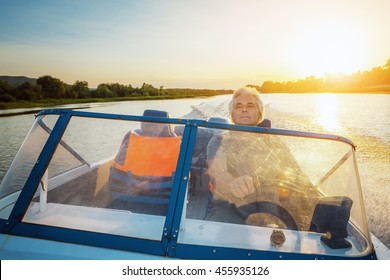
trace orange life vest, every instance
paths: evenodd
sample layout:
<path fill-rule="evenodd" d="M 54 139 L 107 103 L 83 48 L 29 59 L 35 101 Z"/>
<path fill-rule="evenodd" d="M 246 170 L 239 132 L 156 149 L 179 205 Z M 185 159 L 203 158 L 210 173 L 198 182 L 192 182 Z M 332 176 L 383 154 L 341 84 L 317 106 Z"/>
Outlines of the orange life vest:
<path fill-rule="evenodd" d="M 181 137 L 157 137 L 145 136 L 131 133 L 123 165 L 117 162 L 114 163 L 114 167 L 124 172 L 131 171 L 133 175 L 140 176 L 165 177 L 172 176 L 172 173 L 175 171 L 180 149 Z"/>

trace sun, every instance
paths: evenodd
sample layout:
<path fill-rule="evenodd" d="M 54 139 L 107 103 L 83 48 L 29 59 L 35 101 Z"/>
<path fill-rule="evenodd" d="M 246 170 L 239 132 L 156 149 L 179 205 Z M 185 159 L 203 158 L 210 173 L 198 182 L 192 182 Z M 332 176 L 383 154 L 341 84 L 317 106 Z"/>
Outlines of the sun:
<path fill-rule="evenodd" d="M 300 36 L 295 42 L 293 49 L 295 68 L 300 75 L 304 76 L 312 76 L 321 77 L 328 73 L 343 73 L 348 74 L 359 71 L 363 57 L 362 45 L 358 33 L 352 29 L 343 27 L 338 25 L 332 25 L 328 24 L 321 27 L 309 29 Z"/>

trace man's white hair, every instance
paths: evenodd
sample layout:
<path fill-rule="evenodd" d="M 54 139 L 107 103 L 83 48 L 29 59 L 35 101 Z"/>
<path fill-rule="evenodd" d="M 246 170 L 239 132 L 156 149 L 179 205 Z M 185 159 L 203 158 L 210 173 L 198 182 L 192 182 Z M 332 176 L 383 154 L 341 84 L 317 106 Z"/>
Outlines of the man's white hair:
<path fill-rule="evenodd" d="M 262 100 L 261 99 L 260 94 L 255 88 L 247 87 L 243 87 L 238 89 L 233 93 L 233 94 L 232 98 L 229 104 L 229 110 L 230 118 L 232 119 L 233 108 L 234 108 L 235 103 L 235 99 L 239 96 L 243 94 L 248 94 L 254 97 L 258 109 L 260 113 L 260 117 L 257 122 L 257 124 L 261 123 L 264 119 L 264 105 Z"/>

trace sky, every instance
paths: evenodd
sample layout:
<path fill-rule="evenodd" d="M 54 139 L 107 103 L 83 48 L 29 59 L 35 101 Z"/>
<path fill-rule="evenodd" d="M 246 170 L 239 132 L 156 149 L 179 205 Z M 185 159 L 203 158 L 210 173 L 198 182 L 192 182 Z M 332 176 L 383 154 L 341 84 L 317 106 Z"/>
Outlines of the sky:
<path fill-rule="evenodd" d="M 0 75 L 37 77 L 50 75 L 72 85 L 76 80 L 88 82 L 90 87 L 95 87 L 101 83 L 117 83 L 139 87 L 145 82 L 156 87 L 173 88 L 191 88 L 234 89 L 249 84 L 261 85 L 264 81 L 285 81 L 302 79 L 311 75 L 321 77 L 328 73 L 350 73 L 369 70 L 373 67 L 383 66 L 390 57 L 390 0 L 171 0 L 115 0 L 109 1 L 93 0 L 0 0 Z"/>

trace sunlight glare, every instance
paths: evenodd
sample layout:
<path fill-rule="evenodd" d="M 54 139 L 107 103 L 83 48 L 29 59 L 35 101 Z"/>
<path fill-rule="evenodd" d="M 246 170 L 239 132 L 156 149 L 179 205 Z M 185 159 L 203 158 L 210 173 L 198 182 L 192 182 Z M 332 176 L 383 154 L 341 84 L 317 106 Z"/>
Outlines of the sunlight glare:
<path fill-rule="evenodd" d="M 316 121 L 318 123 L 322 126 L 327 130 L 329 131 L 336 132 L 340 130 L 340 126 L 339 124 L 337 112 L 338 112 L 338 100 L 336 95 L 330 94 L 320 94 L 317 100 L 317 106 L 319 110 L 318 111 L 319 115 Z"/>
<path fill-rule="evenodd" d="M 305 76 L 312 75 L 318 77 L 323 76 L 328 73 L 342 73 L 349 74 L 356 71 L 360 68 L 363 57 L 363 52 L 358 33 L 353 30 L 334 24 L 330 25 L 329 24 L 325 26 L 314 28 L 301 35 L 302 36 L 297 42 L 294 50 L 296 57 L 297 70 Z"/>

